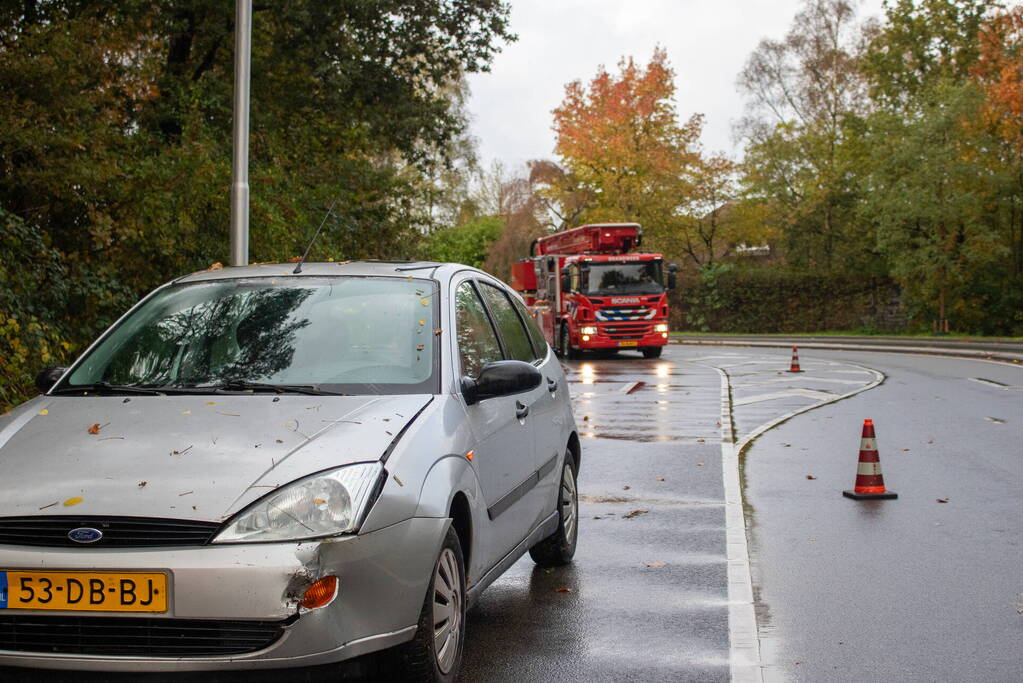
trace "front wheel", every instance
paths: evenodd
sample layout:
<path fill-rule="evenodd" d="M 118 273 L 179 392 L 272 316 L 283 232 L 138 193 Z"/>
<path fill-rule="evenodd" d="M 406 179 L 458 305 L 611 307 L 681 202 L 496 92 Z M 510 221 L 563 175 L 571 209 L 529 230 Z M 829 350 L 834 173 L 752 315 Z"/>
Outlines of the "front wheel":
<path fill-rule="evenodd" d="M 464 641 L 465 605 L 465 575 L 463 555 L 458 537 L 454 529 L 449 528 L 434 568 L 414 639 L 402 647 L 401 658 L 401 680 L 425 683 L 452 683 L 456 680 L 460 666 Z"/>
<path fill-rule="evenodd" d="M 561 480 L 558 501 L 558 526 L 555 532 L 530 548 L 529 553 L 536 564 L 542 567 L 553 567 L 565 565 L 573 559 L 577 544 L 578 528 L 578 495 L 574 462 L 569 452 L 566 457 Z"/>
<path fill-rule="evenodd" d="M 646 347 L 642 348 L 642 351 L 644 358 L 652 359 L 659 358 L 661 355 L 663 347 L 657 346 L 655 347 Z"/>
<path fill-rule="evenodd" d="M 580 355 L 580 352 L 571 346 L 569 330 L 567 325 L 562 325 L 560 329 L 559 344 L 562 358 L 571 360 L 578 359 Z"/>

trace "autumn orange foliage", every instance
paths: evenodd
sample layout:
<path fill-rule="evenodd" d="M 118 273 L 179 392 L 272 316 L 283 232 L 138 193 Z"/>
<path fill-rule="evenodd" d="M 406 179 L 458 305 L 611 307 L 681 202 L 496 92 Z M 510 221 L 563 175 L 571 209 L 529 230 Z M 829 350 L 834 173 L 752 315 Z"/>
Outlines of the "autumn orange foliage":
<path fill-rule="evenodd" d="M 981 47 L 980 56 L 971 73 L 979 82 L 987 97 L 983 112 L 987 123 L 993 126 L 1000 137 L 1016 146 L 1019 151 L 1023 151 L 1023 7 L 1016 7 L 992 18 L 981 32 L 980 39 Z"/>

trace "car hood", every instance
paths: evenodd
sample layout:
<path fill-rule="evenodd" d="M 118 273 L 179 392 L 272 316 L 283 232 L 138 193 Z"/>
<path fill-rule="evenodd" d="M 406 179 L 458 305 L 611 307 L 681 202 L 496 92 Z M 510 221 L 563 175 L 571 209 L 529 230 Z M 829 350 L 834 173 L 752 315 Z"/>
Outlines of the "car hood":
<path fill-rule="evenodd" d="M 314 472 L 350 463 L 378 460 L 404 427 L 432 400 L 428 395 L 374 396 L 253 395 L 39 397 L 0 418 L 0 478 L 4 490 L 0 500 L 0 516 L 49 515 L 121 515 L 221 521 L 277 487 Z"/>

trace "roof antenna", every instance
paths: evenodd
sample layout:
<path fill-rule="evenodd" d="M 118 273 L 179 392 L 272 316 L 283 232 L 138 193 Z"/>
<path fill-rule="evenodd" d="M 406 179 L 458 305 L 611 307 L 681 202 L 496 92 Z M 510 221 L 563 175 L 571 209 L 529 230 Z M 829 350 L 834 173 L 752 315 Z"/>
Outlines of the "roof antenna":
<path fill-rule="evenodd" d="M 301 258 L 297 264 L 292 274 L 298 274 L 302 272 L 302 266 L 308 255 L 311 248 L 315 242 L 327 219 L 332 214 L 338 198 L 335 198 L 323 218 L 316 232 L 307 247 Z"/>

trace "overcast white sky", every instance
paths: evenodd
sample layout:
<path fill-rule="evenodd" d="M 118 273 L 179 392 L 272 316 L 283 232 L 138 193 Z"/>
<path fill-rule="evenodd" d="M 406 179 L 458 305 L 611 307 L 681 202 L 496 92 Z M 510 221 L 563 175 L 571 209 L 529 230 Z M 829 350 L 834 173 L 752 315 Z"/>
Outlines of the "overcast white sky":
<path fill-rule="evenodd" d="M 703 142 L 707 151 L 738 155 L 732 141 L 732 123 L 742 115 L 743 103 L 734 84 L 750 53 L 763 37 L 783 38 L 804 0 L 511 0 L 511 29 L 520 39 L 504 48 L 496 58 L 491 72 L 468 77 L 472 95 L 468 104 L 483 164 L 500 159 L 510 170 L 533 158 L 554 158 L 551 111 L 563 101 L 565 83 L 578 79 L 588 83 L 602 63 L 614 74 L 621 56 L 632 55 L 640 65 L 648 62 L 656 45 L 663 45 L 676 72 L 678 113 L 682 121 L 694 113 L 706 114 Z M 861 0 L 859 17 L 881 16 L 881 0 Z"/>

